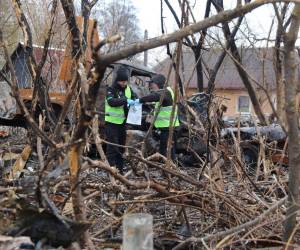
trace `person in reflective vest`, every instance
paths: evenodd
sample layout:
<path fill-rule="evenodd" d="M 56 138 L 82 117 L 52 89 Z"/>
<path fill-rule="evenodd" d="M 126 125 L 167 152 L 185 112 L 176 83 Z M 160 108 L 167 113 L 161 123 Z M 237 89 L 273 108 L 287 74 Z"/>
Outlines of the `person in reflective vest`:
<path fill-rule="evenodd" d="M 132 90 L 127 84 L 129 77 L 129 71 L 125 66 L 120 66 L 115 72 L 115 78 L 112 84 L 107 89 L 105 104 L 105 130 L 106 140 L 111 143 L 120 145 L 124 146 L 126 142 L 126 125 L 125 125 L 128 112 L 128 106 L 135 104 L 133 99 L 137 97 Z M 124 168 L 124 164 L 123 157 L 124 149 L 125 148 L 110 144 L 106 144 L 106 154 L 109 164 L 117 168 L 119 172 L 123 174 Z"/>
<path fill-rule="evenodd" d="M 153 76 L 149 82 L 149 86 L 151 93 L 147 95 L 135 100 L 135 104 L 138 103 L 155 102 L 155 108 L 156 112 L 158 112 L 156 120 L 154 122 L 154 127 L 160 130 L 160 147 L 159 151 L 162 155 L 166 156 L 167 152 L 167 145 L 169 134 L 169 128 L 171 124 L 171 117 L 174 101 L 174 93 L 171 87 L 164 88 L 165 83 L 166 79 L 163 75 L 159 74 Z M 176 104 L 173 117 L 173 125 L 174 129 L 173 136 L 173 145 L 171 151 L 171 157 L 173 161 L 175 161 L 176 139 L 176 129 L 179 125 L 177 106 Z M 160 103 L 159 103 L 161 95 L 165 95 L 160 106 Z M 156 114 L 155 112 L 154 116 L 155 118 Z"/>

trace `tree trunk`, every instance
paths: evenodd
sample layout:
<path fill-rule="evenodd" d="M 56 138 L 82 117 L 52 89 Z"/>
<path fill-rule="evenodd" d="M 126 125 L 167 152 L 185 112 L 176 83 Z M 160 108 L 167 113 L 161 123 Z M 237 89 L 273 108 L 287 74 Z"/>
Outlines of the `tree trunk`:
<path fill-rule="evenodd" d="M 285 102 L 285 95 L 283 78 L 282 71 L 282 67 L 280 48 L 280 43 L 279 46 L 275 46 L 274 50 L 275 50 L 274 62 L 275 66 L 276 86 L 276 96 L 277 94 L 276 103 L 276 111 L 281 124 L 286 125 L 286 118 L 284 110 Z"/>
<path fill-rule="evenodd" d="M 298 112 L 296 103 L 297 87 L 298 82 L 296 78 L 296 71 L 298 65 L 295 60 L 297 55 L 295 51 L 295 44 L 298 34 L 300 22 L 300 4 L 296 4 L 292 13 L 290 27 L 288 33 L 285 34 L 284 39 L 284 52 L 285 56 L 284 61 L 285 83 L 285 88 L 286 106 L 285 106 L 288 128 L 288 139 L 289 143 L 288 147 L 289 167 L 289 181 L 288 188 L 289 192 L 287 206 L 286 219 L 284 225 L 283 241 L 287 242 L 291 238 L 293 237 L 293 233 L 296 223 L 296 219 L 299 208 L 300 198 L 300 193 L 299 189 L 300 183 L 300 152 L 299 135 Z"/>
<path fill-rule="evenodd" d="M 69 159 L 70 181 L 70 186 L 71 192 L 72 202 L 74 213 L 76 220 L 81 222 L 86 220 L 86 211 L 84 202 L 82 197 L 82 193 L 80 180 L 81 168 L 81 161 L 80 157 L 82 153 L 82 144 L 74 144 L 70 149 L 68 153 Z M 69 30 L 71 34 L 72 40 L 72 58 L 74 61 L 72 65 L 74 67 L 71 69 L 73 73 L 77 74 L 76 69 L 81 56 L 83 55 L 80 40 L 81 34 L 76 22 L 73 1 L 69 0 L 61 0 L 61 2 L 65 15 Z M 84 134 L 88 125 L 91 120 L 91 117 L 81 112 L 80 117 L 71 141 L 75 141 L 79 138 L 84 138 Z M 89 249 L 95 249 L 89 235 L 88 231 L 85 231 L 80 239 L 82 249 L 85 245 Z M 88 105 L 86 106 L 92 109 L 94 105 Z M 87 118 L 87 122 L 85 124 L 84 118 Z M 87 112 L 90 111 L 87 107 Z M 97 80 L 98 78 L 92 79 Z M 94 104 L 94 98 L 93 101 Z"/>
<path fill-rule="evenodd" d="M 234 40 L 236 34 L 239 29 L 243 19 L 243 16 L 242 16 L 240 17 L 239 17 L 238 21 L 234 29 L 231 33 L 230 37 L 226 43 L 226 50 L 223 50 L 223 51 L 219 57 L 214 67 L 211 71 L 209 76 L 208 87 L 207 93 L 210 94 L 213 92 L 215 85 L 215 80 L 217 76 L 218 71 L 222 64 L 223 60 L 224 60 L 227 53 L 227 51 L 230 47 L 230 43 L 233 39 Z"/>
<path fill-rule="evenodd" d="M 281 124 L 285 127 L 286 127 L 286 119 L 284 107 L 285 107 L 285 95 L 284 88 L 283 75 L 282 54 L 280 46 L 281 46 L 282 38 L 284 30 L 283 26 L 279 24 L 276 33 L 276 35 L 274 49 L 274 64 L 275 68 L 276 86 L 276 110 L 278 118 Z M 281 16 L 279 16 L 279 13 L 278 9 L 277 9 L 278 13 L 278 19 L 282 19 L 277 21 L 279 22 L 283 22 L 285 18 L 288 4 L 285 4 L 281 12 Z M 274 8 L 277 8 L 276 5 L 275 4 Z"/>
<path fill-rule="evenodd" d="M 255 90 L 252 85 L 246 71 L 245 70 L 242 66 L 242 60 L 239 53 L 237 48 L 234 42 L 232 42 L 231 45 L 231 52 L 233 56 L 237 61 L 238 62 L 235 61 L 234 63 L 243 82 L 245 87 L 247 90 L 252 103 L 252 105 L 257 116 L 259 120 L 262 125 L 266 125 L 267 123 L 266 119 L 261 109 L 261 105 L 259 102 L 258 98 L 257 98 Z"/>
<path fill-rule="evenodd" d="M 266 125 L 267 123 L 266 119 L 261 109 L 259 101 L 256 95 L 255 90 L 252 85 L 248 76 L 247 73 L 242 65 L 242 60 L 238 51 L 238 49 L 233 39 L 231 39 L 231 32 L 229 26 L 227 22 L 223 22 L 222 25 L 223 32 L 227 42 L 230 48 L 231 53 L 234 58 L 234 63 L 248 93 L 252 103 L 252 105 L 257 116 L 259 120 L 262 125 Z M 221 6 L 221 1 L 218 1 L 218 4 L 214 4 L 218 12 L 218 13 L 222 13 L 223 9 Z"/>
<path fill-rule="evenodd" d="M 197 87 L 199 92 L 203 92 L 204 90 L 203 70 L 202 62 L 201 57 L 201 51 L 203 47 L 205 39 L 207 33 L 207 29 L 203 29 L 201 33 L 200 39 L 196 45 L 192 47 L 194 54 L 196 64 L 197 82 Z M 211 5 L 212 1 L 211 0 L 207 0 L 205 12 L 204 19 L 208 18 L 211 10 Z"/>
<path fill-rule="evenodd" d="M 197 87 L 199 92 L 203 92 L 204 88 L 203 75 L 203 70 L 201 58 L 201 47 L 196 46 L 198 47 L 193 47 L 192 50 L 193 50 L 196 64 L 197 82 Z"/>

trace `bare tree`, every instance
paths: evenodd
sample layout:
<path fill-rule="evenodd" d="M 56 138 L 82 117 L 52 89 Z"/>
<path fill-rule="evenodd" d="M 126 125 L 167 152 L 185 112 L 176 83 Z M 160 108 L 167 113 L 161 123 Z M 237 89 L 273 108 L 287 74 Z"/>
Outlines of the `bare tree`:
<path fill-rule="evenodd" d="M 234 38 L 243 20 L 243 16 L 241 16 L 237 22 L 233 32 L 231 32 L 228 23 L 226 22 L 222 24 L 222 27 L 227 44 L 227 47 L 230 49 L 232 54 L 237 61 L 235 64 L 239 74 L 249 94 L 252 104 L 257 115 L 259 119 L 262 124 L 266 124 L 266 120 L 261 110 L 259 101 L 256 95 L 254 87 L 251 84 L 246 72 L 242 69 L 241 64 L 241 58 L 238 51 Z M 197 76 L 197 81 L 198 91 L 203 91 L 203 75 L 201 55 L 201 51 L 204 45 L 205 38 L 207 33 L 207 29 L 205 29 L 200 32 L 200 37 L 197 42 L 195 36 L 187 37 L 185 39 L 185 45 L 191 48 L 194 54 L 196 64 L 195 64 Z M 218 71 L 225 57 L 227 52 L 225 50 L 220 56 L 214 68 L 209 77 L 209 81 L 208 92 L 212 93 L 213 88 L 213 84 L 215 80 Z M 211 6 L 214 5 L 218 13 L 224 10 L 223 0 L 207 0 L 205 14 L 204 18 L 208 17 L 211 10 Z M 165 0 L 166 3 L 173 15 L 179 27 L 180 27 L 179 19 L 175 11 L 169 1 Z M 186 19 L 190 15 L 195 19 L 190 7 L 188 7 L 185 14 L 185 8 L 181 8 L 182 14 Z M 183 1 L 182 6 L 184 6 L 185 1 Z M 185 22 L 186 25 L 189 22 Z M 251 1 L 247 1 L 248 3 Z"/>
<path fill-rule="evenodd" d="M 29 25 L 31 29 L 33 44 L 40 46 L 43 46 L 50 28 L 51 26 L 51 47 L 64 49 L 66 45 L 66 38 L 67 32 L 66 25 L 64 25 L 65 20 L 63 11 L 59 1 L 56 7 L 56 11 L 53 20 L 53 14 L 52 12 L 55 1 L 49 0 L 41 1 L 43 0 L 37 0 L 35 1 L 22 1 L 22 10 L 27 19 Z"/>
<path fill-rule="evenodd" d="M 288 148 L 289 162 L 289 189 L 288 204 L 284 232 L 283 240 L 288 242 L 295 232 L 296 219 L 300 205 L 300 192 L 299 188 L 300 184 L 300 158 L 299 151 L 300 153 L 299 134 L 299 116 L 296 98 L 297 94 L 298 81 L 296 77 L 296 68 L 298 67 L 298 63 L 296 59 L 298 55 L 295 51 L 295 43 L 298 37 L 300 22 L 300 4 L 296 4 L 292 13 L 290 26 L 288 32 L 284 36 L 284 69 L 285 91 L 285 98 L 286 106 L 285 106 L 288 128 L 288 138 L 289 144 Z"/>
<path fill-rule="evenodd" d="M 142 40 L 142 34 L 138 25 L 138 20 L 136 14 L 136 10 L 130 0 L 125 1 L 121 0 L 115 0 L 110 2 L 105 6 L 96 6 L 93 12 L 93 17 L 97 20 L 99 20 L 99 28 L 101 37 L 109 37 L 118 34 L 122 34 L 122 41 L 116 44 L 109 44 L 108 51 L 116 51 L 121 48 L 129 44 Z"/>
<path fill-rule="evenodd" d="M 277 6 L 279 5 L 273 4 L 277 19 L 278 24 L 276 33 L 274 51 L 274 60 L 276 79 L 276 86 L 277 94 L 276 92 L 277 100 L 277 113 L 278 117 L 283 125 L 286 125 L 286 120 L 284 107 L 285 105 L 284 82 L 283 81 L 283 67 L 282 62 L 283 54 L 281 50 L 281 46 L 283 37 L 283 35 L 286 29 L 290 22 L 290 19 L 286 20 L 286 18 L 288 7 L 288 3 L 285 3 L 282 9 Z"/>
<path fill-rule="evenodd" d="M 189 36 L 184 38 L 184 45 L 188 46 L 193 51 L 196 64 L 197 83 L 198 91 L 202 92 L 204 87 L 203 84 L 203 73 L 201 55 L 207 31 L 207 29 L 203 29 L 200 33 L 200 37 L 198 38 L 194 35 Z M 192 9 L 189 3 L 189 1 L 182 1 L 180 4 L 181 13 L 182 17 L 184 26 L 189 25 L 189 20 L 190 18 L 194 19 L 191 21 L 196 22 Z M 164 0 L 164 1 L 171 12 L 179 28 L 183 27 L 176 12 L 173 7 L 168 0 Z M 211 5 L 212 1 L 211 0 L 207 0 L 204 18 L 208 18 L 211 10 Z M 168 54 L 170 54 L 169 51 Z"/>
<path fill-rule="evenodd" d="M 21 36 L 20 31 L 16 17 L 15 17 L 13 9 L 11 5 L 10 0 L 4 0 L 0 2 L 0 24 L 2 28 L 3 26 L 3 33 L 4 39 L 8 40 L 9 41 L 8 46 L 9 51 L 13 50 L 17 43 L 18 43 Z"/>
<path fill-rule="evenodd" d="M 83 29 L 82 40 L 83 49 L 85 50 L 87 43 L 87 38 L 88 22 L 92 9 L 96 4 L 99 1 L 97 0 L 91 0 L 93 1 L 86 0 L 82 0 L 81 3 L 81 14 L 84 19 Z"/>
<path fill-rule="evenodd" d="M 178 41 L 194 33 L 198 33 L 218 24 L 227 22 L 243 15 L 255 9 L 264 4 L 274 2 L 274 0 L 261 0 L 239 6 L 231 10 L 221 11 L 217 15 L 209 17 L 199 22 L 189 25 L 169 34 L 126 46 L 115 51 L 104 53 L 103 46 L 117 41 L 111 37 L 106 37 L 96 45 L 92 44 L 94 67 L 87 75 L 80 68 L 81 62 L 85 60 L 82 45 L 82 38 L 76 21 L 73 0 L 60 0 L 62 5 L 71 39 L 73 65 L 71 70 L 73 74 L 66 95 L 66 101 L 53 133 L 47 133 L 37 124 L 19 96 L 13 67 L 0 31 L 1 46 L 5 49 L 6 58 L 12 74 L 8 81 L 11 85 L 16 99 L 30 126 L 41 139 L 47 149 L 48 154 L 43 155 L 44 159 L 40 166 L 44 166 L 39 173 L 39 180 L 49 167 L 56 168 L 59 164 L 58 158 L 67 159 L 69 164 L 70 180 L 70 194 L 76 219 L 80 221 L 86 220 L 85 204 L 82 198 L 82 186 L 81 172 L 88 167 L 97 166 L 114 176 L 127 187 L 126 191 L 130 193 L 136 189 L 153 189 L 175 203 L 182 201 L 191 206 L 198 206 L 204 201 L 198 202 L 195 193 L 188 194 L 181 200 L 182 194 L 174 196 L 168 191 L 174 187 L 166 186 L 164 182 L 156 182 L 149 179 L 144 182 L 134 182 L 118 174 L 103 161 L 95 162 L 84 157 L 82 152 L 88 136 L 88 130 L 95 114 L 95 102 L 98 92 L 103 80 L 106 67 L 117 60 L 126 58 L 140 52 Z M 293 0 L 298 3 L 295 9 L 289 32 L 286 37 L 286 60 L 285 69 L 287 82 L 291 84 L 286 92 L 287 98 L 291 98 L 291 109 L 287 108 L 288 117 L 290 118 L 289 135 L 292 139 L 290 149 L 291 172 L 290 183 L 290 202 L 299 200 L 298 182 L 299 174 L 296 163 L 299 151 L 298 138 L 298 128 L 294 97 L 295 93 L 295 68 L 293 62 L 293 50 L 299 26 L 299 0 Z M 73 94 L 75 89 L 80 89 L 77 112 L 78 116 L 73 128 L 68 137 L 65 142 L 61 123 L 70 105 Z M 17 0 L 12 0 L 15 5 L 15 11 L 24 34 L 26 46 L 32 47 L 32 37 L 29 26 Z M 203 188 L 202 184 L 190 176 L 184 175 L 174 169 L 167 168 L 168 173 L 176 174 L 175 176 L 184 178 L 188 183 Z M 240 232 L 244 229 L 257 224 L 261 221 L 263 215 L 256 220 L 230 231 L 231 232 Z M 37 75 L 40 70 L 30 55 L 33 74 Z M 214 193 L 215 196 L 220 195 L 224 206 L 227 197 L 223 190 Z M 88 234 L 86 232 L 84 239 L 89 248 L 93 248 Z M 274 211 L 284 200 L 269 208 L 268 213 Z M 296 206 L 292 204 L 289 214 L 294 214 Z M 220 219 L 220 210 L 216 218 Z M 295 217 L 289 217 L 293 223 Z M 228 232 L 218 235 L 225 236 Z M 40 188 L 43 181 L 39 181 Z M 95 33 L 96 23 L 93 27 Z M 287 238 L 292 234 L 287 233 Z M 179 65 L 179 57 L 176 65 Z M 237 209 L 231 205 L 231 209 Z M 45 43 L 46 50 L 48 45 Z M 193 238 L 189 243 L 193 242 Z"/>
<path fill-rule="evenodd" d="M 261 124 L 265 125 L 266 123 L 266 119 L 262 111 L 261 106 L 257 97 L 256 94 L 255 90 L 251 83 L 245 70 L 242 66 L 242 60 L 235 42 L 234 39 L 231 39 L 231 32 L 228 23 L 224 22 L 222 25 L 223 32 L 230 49 L 233 56 L 236 60 L 234 63 L 241 78 L 243 82 L 245 87 L 247 90 L 253 106 L 256 114 L 261 123 Z M 223 2 L 224 1 L 220 0 L 216 2 L 213 0 L 214 5 L 219 13 L 224 10 L 223 9 Z"/>

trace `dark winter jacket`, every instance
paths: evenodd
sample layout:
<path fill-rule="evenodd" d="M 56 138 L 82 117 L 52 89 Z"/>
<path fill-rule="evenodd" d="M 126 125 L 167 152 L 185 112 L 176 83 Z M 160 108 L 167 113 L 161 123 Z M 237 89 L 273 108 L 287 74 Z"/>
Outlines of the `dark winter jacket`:
<path fill-rule="evenodd" d="M 111 107 L 115 107 L 124 106 L 124 111 L 127 116 L 128 110 L 127 103 L 127 99 L 125 95 L 125 88 L 123 88 L 115 81 L 112 85 L 107 88 L 106 99 L 108 103 Z M 131 99 L 133 99 L 133 100 L 137 98 L 136 94 L 131 90 Z"/>
<path fill-rule="evenodd" d="M 162 105 L 163 107 L 168 106 L 172 106 L 173 104 L 172 96 L 170 92 L 166 88 L 165 90 L 161 89 L 160 90 L 153 92 L 150 93 L 150 94 L 140 98 L 140 103 L 155 102 L 159 102 L 160 100 L 161 94 L 162 96 L 165 91 L 163 102 L 162 100 Z"/>
<path fill-rule="evenodd" d="M 107 88 L 106 99 L 108 103 L 111 107 L 115 107 L 124 106 L 125 109 L 127 109 L 127 99 L 125 95 L 125 91 L 126 87 L 122 88 L 118 83 L 118 81 L 128 81 L 130 77 L 130 75 L 129 70 L 125 67 L 121 66 L 115 70 L 115 76 L 112 85 Z M 132 96 L 130 98 L 134 100 L 136 96 L 131 89 Z"/>

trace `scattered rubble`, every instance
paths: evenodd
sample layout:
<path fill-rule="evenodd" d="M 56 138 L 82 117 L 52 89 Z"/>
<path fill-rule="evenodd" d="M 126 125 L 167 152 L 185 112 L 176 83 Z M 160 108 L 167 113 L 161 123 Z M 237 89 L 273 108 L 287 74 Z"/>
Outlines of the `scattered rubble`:
<path fill-rule="evenodd" d="M 0 235 L 0 250 L 17 250 L 15 249 L 21 250 L 30 249 L 34 249 L 34 245 L 30 238 L 28 237 L 20 236 L 22 237 L 13 237 Z"/>
<path fill-rule="evenodd" d="M 63 162 L 56 168 L 44 173 L 43 188 L 38 189 L 38 155 L 32 151 L 21 174 L 14 179 L 5 178 L 1 181 L 0 196 L 0 203 L 2 216 L 16 222 L 15 225 L 22 225 L 13 230 L 14 235 L 30 236 L 34 244 L 50 245 L 62 249 L 78 239 L 78 233 L 88 227 L 94 245 L 99 249 L 109 248 L 120 249 L 122 241 L 122 220 L 125 213 L 138 212 L 152 213 L 154 220 L 154 241 L 155 249 L 189 249 L 193 246 L 198 249 L 205 245 L 212 248 L 241 248 L 280 246 L 283 218 L 285 208 L 281 203 L 287 192 L 287 166 L 274 162 L 269 148 L 259 152 L 259 166 L 251 176 L 248 171 L 241 152 L 242 136 L 238 136 L 239 133 L 248 133 L 253 141 L 269 143 L 267 147 L 276 145 L 271 140 L 267 140 L 264 133 L 273 135 L 272 128 L 261 128 L 257 134 L 253 128 L 226 129 L 212 141 L 210 152 L 210 161 L 206 161 L 207 153 L 205 149 L 199 156 L 199 150 L 192 150 L 201 145 L 196 141 L 177 140 L 193 153 L 193 164 L 175 165 L 156 153 L 144 157 L 141 151 L 141 142 L 146 132 L 129 131 L 130 142 L 127 147 L 126 160 L 127 171 L 124 177 L 99 158 L 92 159 L 86 156 L 81 160 L 85 161 L 81 177 L 82 188 L 88 221 L 78 225 L 80 231 L 74 230 L 69 218 L 73 212 L 70 193 L 68 162 Z M 16 155 L 10 155 L 11 163 L 1 166 L 2 170 L 13 167 L 26 149 L 25 141 L 22 149 L 17 151 Z M 20 209 L 20 201 L 26 201 L 26 204 L 34 205 L 35 210 Z M 30 224 L 29 228 L 24 227 L 24 220 L 20 219 L 20 211 L 31 214 L 24 216 Z M 267 214 L 258 221 L 251 221 L 272 208 L 272 212 Z M 154 139 L 147 150 L 155 151 L 156 144 Z M 5 142 L 1 147 L 2 152 L 10 152 Z M 198 126 L 190 126 L 190 133 L 199 131 Z M 47 209 L 39 209 L 41 201 Z M 228 229 L 236 229 L 231 234 L 226 233 Z M 202 144 L 206 141 L 203 133 Z M 40 202 L 36 197 L 44 197 Z M 8 233 L 3 228 L 0 233 Z M 193 118 L 193 124 L 198 122 Z"/>

